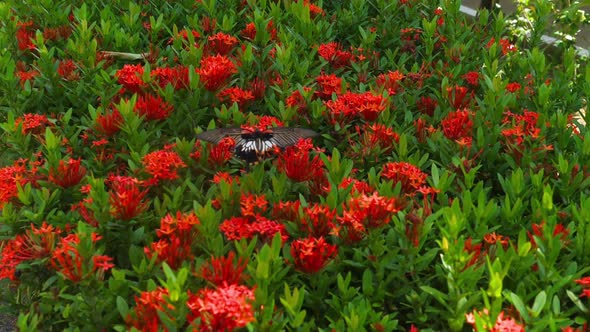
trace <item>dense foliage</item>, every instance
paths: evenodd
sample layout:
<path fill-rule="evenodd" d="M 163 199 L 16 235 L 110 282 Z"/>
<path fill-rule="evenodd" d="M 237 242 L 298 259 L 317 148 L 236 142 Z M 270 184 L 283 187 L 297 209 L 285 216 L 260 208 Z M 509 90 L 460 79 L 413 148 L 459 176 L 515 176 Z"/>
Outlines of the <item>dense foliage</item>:
<path fill-rule="evenodd" d="M 0 5 L 1 17 L 11 17 L 0 24 L 0 279 L 4 309 L 19 314 L 18 325 L 22 331 L 156 330 L 355 331 L 460 331 L 585 330 L 590 292 L 590 135 L 575 115 L 585 106 L 590 84 L 590 70 L 565 43 L 552 58 L 545 55 L 536 29 L 530 39 L 513 36 L 502 18 L 490 19 L 485 11 L 472 23 L 459 11 L 460 1 L 366 0 L 312 2 L 308 1 L 9 1 Z M 321 135 L 278 150 L 251 166 L 233 156 L 235 142 L 230 138 L 213 145 L 194 138 L 208 128 L 241 127 L 265 129 L 279 126 L 311 128 Z"/>

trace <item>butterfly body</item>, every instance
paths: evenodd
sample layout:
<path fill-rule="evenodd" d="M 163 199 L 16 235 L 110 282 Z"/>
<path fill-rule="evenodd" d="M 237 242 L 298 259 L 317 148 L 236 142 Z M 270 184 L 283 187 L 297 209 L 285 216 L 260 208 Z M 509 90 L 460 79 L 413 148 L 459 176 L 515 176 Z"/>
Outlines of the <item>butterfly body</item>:
<path fill-rule="evenodd" d="M 255 162 L 267 155 L 272 151 L 276 149 L 282 149 L 288 146 L 296 144 L 302 138 L 307 138 L 314 137 L 318 135 L 315 131 L 303 128 L 297 128 L 278 127 L 264 130 L 248 128 L 222 128 L 210 130 L 197 135 L 198 139 L 214 143 L 219 143 L 224 137 L 230 137 L 235 141 L 234 154 L 239 158 L 249 163 Z"/>

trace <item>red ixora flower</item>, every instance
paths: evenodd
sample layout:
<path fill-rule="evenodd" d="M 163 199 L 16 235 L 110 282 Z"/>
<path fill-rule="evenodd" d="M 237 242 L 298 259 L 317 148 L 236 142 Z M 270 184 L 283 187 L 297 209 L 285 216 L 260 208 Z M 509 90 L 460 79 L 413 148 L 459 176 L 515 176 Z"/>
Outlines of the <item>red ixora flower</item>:
<path fill-rule="evenodd" d="M 394 187 L 398 182 L 401 183 L 402 192 L 409 196 L 415 195 L 416 191 L 422 186 L 426 184 L 426 179 L 428 175 L 420 170 L 418 167 L 406 162 L 390 162 L 383 165 L 381 176 L 385 178 L 393 181 Z"/>
<path fill-rule="evenodd" d="M 21 263 L 32 260 L 48 258 L 51 254 L 56 243 L 61 230 L 43 222 L 40 228 L 36 228 L 32 223 L 30 228 L 23 234 L 18 234 L 12 239 L 6 241 L 0 250 L 0 280 L 5 279 L 14 280 L 18 279 L 15 274 L 17 268 Z"/>
<path fill-rule="evenodd" d="M 76 62 L 75 64 L 73 60 L 69 59 L 68 60 L 64 60 L 60 61 L 57 70 L 59 76 L 63 79 L 67 81 L 75 81 L 79 80 L 80 76 L 80 74 L 76 71 L 77 67 Z"/>
<path fill-rule="evenodd" d="M 325 102 L 325 104 L 330 111 L 330 115 L 335 122 L 341 121 L 361 116 L 365 121 L 372 121 L 376 120 L 380 113 L 386 109 L 388 105 L 387 99 L 380 95 L 377 95 L 371 92 L 358 93 L 348 92 L 338 96 L 337 100 L 330 100 Z"/>
<path fill-rule="evenodd" d="M 474 71 L 472 71 L 468 72 L 460 77 L 462 78 L 470 85 L 474 87 L 478 86 L 479 84 L 480 75 L 478 72 Z"/>
<path fill-rule="evenodd" d="M 136 307 L 134 309 L 125 319 L 128 328 L 133 327 L 142 331 L 158 331 L 163 327 L 158 314 L 166 315 L 166 310 L 173 310 L 176 308 L 171 304 L 169 302 L 168 297 L 169 293 L 167 289 L 163 287 L 159 287 L 154 290 L 142 292 L 139 297 L 135 296 Z"/>
<path fill-rule="evenodd" d="M 337 256 L 338 252 L 338 248 L 334 245 L 329 244 L 323 237 L 316 238 L 314 237 L 307 237 L 309 238 L 295 240 L 291 245 L 291 254 L 293 258 L 295 267 L 302 272 L 311 274 L 316 273 L 323 269 L 331 260 Z"/>
<path fill-rule="evenodd" d="M 590 277 L 587 276 L 577 280 L 575 280 L 575 282 L 583 287 L 582 294 L 579 296 L 582 297 L 589 297 L 590 299 Z"/>
<path fill-rule="evenodd" d="M 103 135 L 107 136 L 111 136 L 120 131 L 121 129 L 121 125 L 125 122 L 121 114 L 118 109 L 113 109 L 111 112 L 103 114 L 98 114 L 96 119 L 94 128 Z"/>
<path fill-rule="evenodd" d="M 67 162 L 60 160 L 57 169 L 53 167 L 50 167 L 49 172 L 49 180 L 55 184 L 63 188 L 71 187 L 77 185 L 86 174 L 86 168 L 81 165 L 81 158 L 75 159 L 69 158 Z"/>
<path fill-rule="evenodd" d="M 155 232 L 159 240 L 152 243 L 150 247 L 145 247 L 144 252 L 150 259 L 156 253 L 158 262 L 165 262 L 173 269 L 179 268 L 184 261 L 193 259 L 192 247 L 199 235 L 198 226 L 200 222 L 194 212 L 184 214 L 178 211 L 175 216 L 168 214 L 160 220 L 160 228 Z"/>
<path fill-rule="evenodd" d="M 303 215 L 296 219 L 299 229 L 307 236 L 320 237 L 329 235 L 335 229 L 336 214 L 336 210 L 329 207 L 327 205 L 314 203 L 313 205 L 302 208 Z"/>
<path fill-rule="evenodd" d="M 321 44 L 318 48 L 318 52 L 319 56 L 325 60 L 335 69 L 351 65 L 354 60 L 354 56 L 351 52 L 342 50 L 341 45 L 336 42 L 330 42 L 325 44 Z"/>
<path fill-rule="evenodd" d="M 279 233 L 283 242 L 284 242 L 288 239 L 288 235 L 286 231 L 285 225 L 269 219 L 260 215 L 257 215 L 249 217 L 242 216 L 229 218 L 222 223 L 219 228 L 224 234 L 227 239 L 231 241 L 235 240 L 248 239 L 258 236 L 263 240 L 268 241 L 272 240 L 275 235 Z"/>
<path fill-rule="evenodd" d="M 46 115 L 41 114 L 37 114 L 27 113 L 20 117 L 16 118 L 14 124 L 15 128 L 18 128 L 21 124 L 21 131 L 24 136 L 29 133 L 36 134 L 43 134 L 47 126 L 51 124 L 49 120 Z"/>
<path fill-rule="evenodd" d="M 170 83 L 176 91 L 188 87 L 189 83 L 189 72 L 187 66 L 179 65 L 174 67 L 159 67 L 152 70 L 150 74 L 152 79 L 163 89 Z"/>
<path fill-rule="evenodd" d="M 377 86 L 386 91 L 391 96 L 396 94 L 401 89 L 400 82 L 406 77 L 402 73 L 396 70 L 397 71 L 389 71 L 385 74 L 381 74 L 377 77 L 376 82 Z"/>
<path fill-rule="evenodd" d="M 173 110 L 173 106 L 163 101 L 161 97 L 147 93 L 139 96 L 137 100 L 135 105 L 134 110 L 138 115 L 143 116 L 148 120 L 162 120 L 167 118 Z"/>
<path fill-rule="evenodd" d="M 251 91 L 242 89 L 238 87 L 230 87 L 232 88 L 227 88 L 219 92 L 217 96 L 221 102 L 229 102 L 230 104 L 237 103 L 240 108 L 247 104 L 249 102 L 254 100 L 254 96 Z"/>
<path fill-rule="evenodd" d="M 238 43 L 237 38 L 222 32 L 218 33 L 208 37 L 206 48 L 209 54 L 217 54 L 225 56 L 229 54 L 235 47 Z"/>
<path fill-rule="evenodd" d="M 18 45 L 19 50 L 24 51 L 28 51 L 35 50 L 36 47 L 33 42 L 35 38 L 35 32 L 32 28 L 34 24 L 32 20 L 25 22 L 18 22 L 17 25 L 18 28 L 16 34 Z"/>
<path fill-rule="evenodd" d="M 506 55 L 510 53 L 517 52 L 518 48 L 507 39 L 503 38 L 499 40 L 499 43 L 502 49 L 502 55 Z M 497 42 L 493 36 L 486 46 L 489 48 Z"/>
<path fill-rule="evenodd" d="M 525 332 L 525 329 L 523 325 L 519 323 L 513 318 L 508 316 L 502 311 L 498 316 L 493 326 L 484 326 L 486 329 L 486 331 L 495 332 L 503 332 L 507 331 L 512 332 Z M 466 321 L 473 326 L 474 330 L 476 327 L 476 318 L 482 318 L 485 316 L 489 316 L 488 310 L 484 309 L 483 311 L 474 311 L 471 313 L 466 314 Z"/>
<path fill-rule="evenodd" d="M 471 112 L 467 109 L 462 109 L 464 110 L 459 110 L 449 113 L 441 122 L 443 133 L 447 138 L 452 140 L 456 140 L 466 139 L 471 140 L 472 136 L 473 122 L 471 119 Z"/>
<path fill-rule="evenodd" d="M 121 220 L 129 220 L 144 212 L 148 207 L 150 203 L 143 201 L 148 192 L 148 189 L 142 190 L 143 183 L 136 178 L 123 176 L 109 176 L 108 182 L 111 189 L 109 192 L 109 201 L 111 205 L 110 213 L 114 217 Z"/>
<path fill-rule="evenodd" d="M 362 128 L 358 126 L 356 127 L 356 131 L 359 136 L 358 142 L 353 142 L 352 145 L 359 144 L 361 148 L 360 157 L 365 157 L 374 153 L 379 155 L 388 153 L 392 151 L 396 143 L 399 143 L 399 135 L 390 128 L 382 124 L 365 124 Z"/>
<path fill-rule="evenodd" d="M 37 172 L 37 169 L 28 170 L 26 166 L 27 160 L 20 159 L 13 163 L 13 165 L 0 168 L 0 210 L 7 203 L 9 203 L 12 199 L 17 197 L 18 193 L 18 185 L 23 186 L 27 183 L 35 184 L 35 176 Z"/>
<path fill-rule="evenodd" d="M 521 85 L 519 83 L 515 82 L 511 82 L 506 85 L 506 90 L 511 93 L 513 93 L 517 92 L 521 89 Z"/>
<path fill-rule="evenodd" d="M 251 22 L 249 23 L 247 23 L 245 27 L 241 32 L 241 36 L 246 39 L 253 40 L 255 39 L 256 35 L 257 32 L 255 23 Z"/>
<path fill-rule="evenodd" d="M 152 181 L 157 184 L 160 180 L 173 180 L 179 178 L 177 171 L 178 169 L 187 167 L 186 165 L 177 153 L 167 148 L 163 148 L 165 149 L 152 152 L 143 157 L 142 161 L 146 171 L 148 173 L 152 176 Z"/>
<path fill-rule="evenodd" d="M 338 77 L 334 74 L 326 75 L 328 74 L 320 74 L 315 80 L 319 88 L 315 91 L 314 95 L 323 100 L 331 100 L 333 94 L 338 95 L 342 94 L 342 79 Z"/>
<path fill-rule="evenodd" d="M 503 125 L 512 124 L 513 128 L 503 129 L 502 134 L 506 139 L 509 144 L 521 145 L 525 140 L 525 138 L 535 139 L 539 137 L 541 130 L 537 125 L 539 114 L 525 109 L 522 114 L 516 114 L 509 111 L 505 112 L 502 122 Z"/>
<path fill-rule="evenodd" d="M 94 255 L 90 257 L 84 257 L 78 248 L 81 243 L 81 240 L 78 234 L 69 234 L 68 236 L 61 238 L 58 244 L 52 253 L 50 263 L 52 267 L 70 281 L 77 283 L 86 278 L 95 274 L 101 279 L 106 271 L 114 267 L 111 257 L 100 255 Z M 95 233 L 90 234 L 92 243 L 101 239 L 101 237 Z"/>
<path fill-rule="evenodd" d="M 217 286 L 238 284 L 246 278 L 244 272 L 248 264 L 248 260 L 240 257 L 236 263 L 234 251 L 230 251 L 226 257 L 213 257 L 207 262 L 202 265 L 197 275 L 200 277 Z"/>
<path fill-rule="evenodd" d="M 319 155 L 310 158 L 310 152 L 313 147 L 310 138 L 305 140 L 300 140 L 296 145 L 288 147 L 280 154 L 277 163 L 278 169 L 283 172 L 292 180 L 296 182 L 303 182 L 323 177 L 323 168 L 324 164 Z"/>
<path fill-rule="evenodd" d="M 200 81 L 204 84 L 206 89 L 210 91 L 215 91 L 227 83 L 225 82 L 234 74 L 238 72 L 233 62 L 223 55 L 217 55 L 215 56 L 209 56 L 205 57 L 201 60 L 200 67 L 196 71 L 200 76 Z"/>
<path fill-rule="evenodd" d="M 472 100 L 475 93 L 468 94 L 469 89 L 463 86 L 455 85 L 456 86 L 446 88 L 447 93 L 447 97 L 450 104 L 454 109 L 460 109 L 468 107 Z"/>
<path fill-rule="evenodd" d="M 119 84 L 123 85 L 124 89 L 133 93 L 141 93 L 146 86 L 147 85 L 143 82 L 142 77 L 144 70 L 143 66 L 140 64 L 136 65 L 132 65 L 126 64 L 123 68 L 117 71 L 115 75 Z"/>
<path fill-rule="evenodd" d="M 537 247 L 537 243 L 535 239 L 536 238 L 541 241 L 545 241 L 546 237 L 545 235 L 547 226 L 545 221 L 540 222 L 542 223 L 536 224 L 532 224 L 532 232 L 527 232 L 531 243 L 534 249 Z M 566 246 L 570 243 L 569 236 L 569 231 L 562 223 L 557 223 L 549 234 L 555 238 L 559 238 L 562 244 Z"/>
<path fill-rule="evenodd" d="M 254 291 L 248 287 L 234 284 L 229 285 L 225 284 L 213 290 L 206 288 L 201 290 L 196 294 L 192 294 L 189 290 L 189 297 L 187 304 L 190 311 L 187 318 L 191 326 L 199 331 L 233 331 L 237 329 L 245 327 L 248 323 L 255 321 L 254 311 L 252 304 L 255 299 Z"/>
<path fill-rule="evenodd" d="M 230 137 L 227 137 L 222 139 L 219 143 L 211 147 L 211 145 L 209 146 L 210 148 L 208 159 L 208 163 L 215 167 L 221 166 L 231 159 L 235 145 L 234 139 Z"/>

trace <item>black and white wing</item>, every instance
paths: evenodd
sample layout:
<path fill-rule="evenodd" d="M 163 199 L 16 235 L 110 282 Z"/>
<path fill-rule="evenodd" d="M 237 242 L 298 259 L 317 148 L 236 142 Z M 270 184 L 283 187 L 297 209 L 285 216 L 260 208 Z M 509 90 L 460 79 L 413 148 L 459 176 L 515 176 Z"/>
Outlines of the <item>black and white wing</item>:
<path fill-rule="evenodd" d="M 229 137 L 233 138 L 236 142 L 241 139 L 241 135 L 242 131 L 240 128 L 235 128 L 232 127 L 228 128 L 221 128 L 205 131 L 201 133 L 196 136 L 197 139 L 217 144 L 225 137 Z"/>
<path fill-rule="evenodd" d="M 271 139 L 276 146 L 283 148 L 296 144 L 301 138 L 311 138 L 319 135 L 318 133 L 310 129 L 302 128 L 276 127 L 272 129 L 273 138 Z"/>

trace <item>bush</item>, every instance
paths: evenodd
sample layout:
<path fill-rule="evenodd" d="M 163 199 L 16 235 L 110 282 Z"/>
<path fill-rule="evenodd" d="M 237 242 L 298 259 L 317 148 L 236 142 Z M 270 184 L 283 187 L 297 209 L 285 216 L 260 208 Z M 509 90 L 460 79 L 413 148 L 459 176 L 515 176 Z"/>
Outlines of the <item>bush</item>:
<path fill-rule="evenodd" d="M 590 69 L 566 44 L 555 57 L 545 57 L 543 50 L 512 38 L 502 18 L 488 23 L 487 13 L 471 23 L 459 11 L 460 1 L 393 1 L 206 1 L 123 1 L 108 5 L 98 1 L 10 1 L 0 6 L 6 20 L 0 29 L 1 106 L 0 195 L 0 273 L 6 310 L 18 314 L 18 328 L 24 331 L 40 329 L 65 331 L 189 329 L 208 331 L 243 329 L 262 331 L 302 330 L 453 331 L 584 330 L 588 318 L 590 225 L 590 138 L 577 113 L 586 105 L 590 84 Z M 209 129 L 232 127 L 263 131 L 282 126 L 308 128 L 320 134 L 314 138 L 289 137 L 290 146 L 269 148 L 255 165 L 234 156 L 235 144 L 245 144 L 238 133 L 215 144 L 197 140 L 197 135 Z"/>

